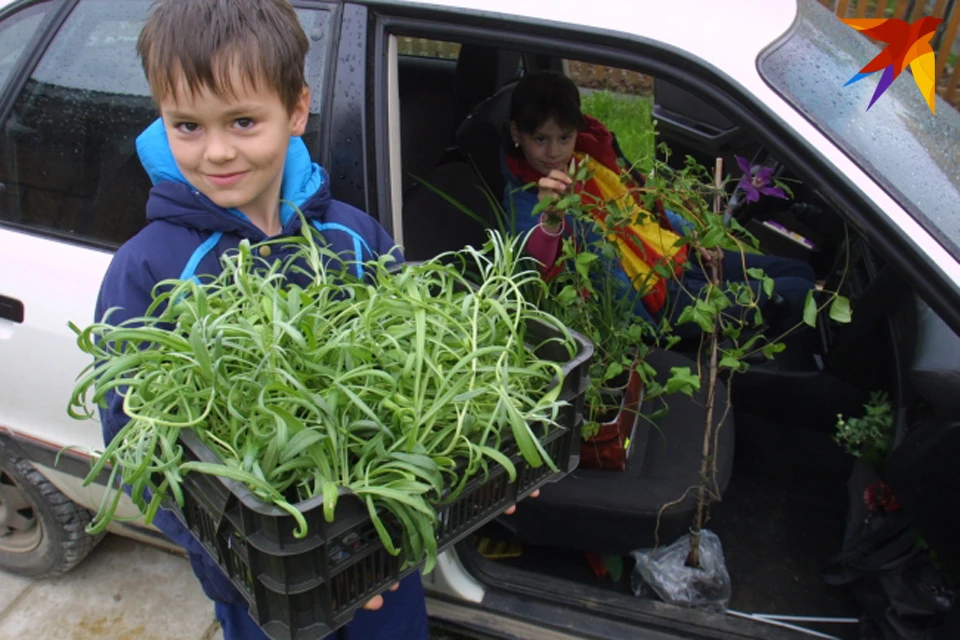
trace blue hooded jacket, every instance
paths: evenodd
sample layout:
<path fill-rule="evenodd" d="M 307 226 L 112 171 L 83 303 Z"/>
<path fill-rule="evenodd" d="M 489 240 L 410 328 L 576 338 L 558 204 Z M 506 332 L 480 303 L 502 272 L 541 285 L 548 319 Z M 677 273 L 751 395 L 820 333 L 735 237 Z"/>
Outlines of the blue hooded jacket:
<path fill-rule="evenodd" d="M 107 310 L 114 309 L 108 321 L 115 325 L 130 318 L 143 316 L 152 301 L 151 292 L 156 284 L 167 279 L 219 274 L 221 270 L 219 259 L 223 252 L 237 247 L 244 238 L 256 243 L 268 238 L 239 211 L 221 208 L 187 182 L 174 161 L 161 120 L 157 120 L 137 138 L 137 148 L 140 159 L 153 184 L 146 209 L 149 224 L 117 251 L 103 279 L 96 306 L 95 320 L 100 321 Z M 391 238 L 373 217 L 331 197 L 328 178 L 324 170 L 312 161 L 301 138 L 291 138 L 285 163 L 280 197 L 295 204 L 314 227 L 318 229 L 333 251 L 347 260 L 366 260 L 393 252 L 398 261 L 402 259 Z M 192 565 L 208 597 L 218 602 L 246 606 L 241 595 L 184 526 L 171 512 L 160 509 L 152 523 L 188 552 Z M 100 409 L 104 443 L 110 442 L 128 421 L 122 407 L 122 396 L 111 394 L 108 407 Z M 285 204 L 281 209 L 282 237 L 300 234 L 301 218 Z M 270 259 L 283 259 L 285 253 L 278 245 L 271 254 Z"/>

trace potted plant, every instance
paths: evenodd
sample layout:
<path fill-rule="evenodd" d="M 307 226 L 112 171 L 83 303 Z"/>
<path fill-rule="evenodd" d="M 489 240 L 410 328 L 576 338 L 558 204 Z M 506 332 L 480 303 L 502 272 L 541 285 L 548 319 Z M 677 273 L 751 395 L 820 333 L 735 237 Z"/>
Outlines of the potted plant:
<path fill-rule="evenodd" d="M 572 222 L 572 234 L 564 239 L 553 276 L 547 282 L 545 293 L 538 302 L 541 308 L 561 319 L 568 326 L 587 336 L 594 344 L 596 349 L 590 370 L 590 386 L 586 389 L 580 467 L 624 471 L 630 455 L 642 455 L 655 416 L 644 416 L 639 412 L 643 398 L 664 391 L 655 379 L 655 372 L 644 360 L 651 345 L 669 346 L 674 340 L 663 327 L 652 324 L 645 315 L 636 312 L 648 290 L 645 281 L 635 286 L 610 266 L 620 259 L 621 246 L 609 240 L 612 231 L 631 222 L 629 213 L 607 203 L 573 193 L 553 205 Z M 586 165 L 571 164 L 570 176 L 577 183 L 590 178 Z M 544 200 L 533 213 L 538 215 L 548 203 Z M 596 215 L 599 208 L 604 215 Z"/>

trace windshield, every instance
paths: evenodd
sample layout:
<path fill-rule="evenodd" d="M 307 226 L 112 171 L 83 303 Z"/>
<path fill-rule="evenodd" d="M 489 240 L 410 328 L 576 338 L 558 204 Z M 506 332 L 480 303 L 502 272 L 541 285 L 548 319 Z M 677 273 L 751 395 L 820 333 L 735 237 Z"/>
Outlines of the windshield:
<path fill-rule="evenodd" d="M 848 86 L 843 85 L 882 50 L 879 46 L 843 23 L 830 11 L 814 0 L 801 1 L 796 25 L 787 38 L 760 58 L 759 72 L 771 86 L 792 103 L 870 174 L 955 256 L 960 258 L 960 113 L 942 98 L 936 97 L 936 116 L 931 112 L 907 68 L 867 112 L 867 106 L 878 84 L 881 72 Z"/>

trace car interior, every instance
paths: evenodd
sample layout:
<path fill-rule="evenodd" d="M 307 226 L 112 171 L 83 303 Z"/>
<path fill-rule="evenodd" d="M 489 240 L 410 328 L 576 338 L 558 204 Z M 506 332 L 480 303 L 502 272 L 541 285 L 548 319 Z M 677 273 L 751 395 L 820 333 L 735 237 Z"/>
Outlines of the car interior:
<path fill-rule="evenodd" d="M 916 513 L 916 527 L 956 576 L 957 552 L 949 543 L 949 526 L 919 487 L 952 486 L 956 476 L 942 455 L 958 438 L 955 398 L 925 381 L 942 376 L 956 380 L 957 366 L 934 362 L 930 344 L 934 334 L 955 358 L 960 342 L 858 231 L 809 184 L 793 183 L 794 198 L 740 207 L 735 218 L 758 238 L 763 252 L 808 261 L 825 289 L 838 291 L 851 299 L 852 322 L 839 325 L 822 312 L 816 330 L 810 329 L 773 360 L 756 364 L 731 382 L 731 409 L 720 432 L 718 484 L 723 493 L 706 527 L 720 536 L 733 587 L 730 609 L 851 619 L 859 615 L 860 605 L 844 587 L 826 584 L 821 574 L 828 560 L 840 551 L 864 488 L 851 478 L 856 461 L 833 440 L 838 415 L 859 416 L 872 391 L 887 391 L 894 413 L 894 451 L 887 460 L 886 479 L 906 507 Z M 629 459 L 625 472 L 580 469 L 545 489 L 537 500 L 526 500 L 514 516 L 500 518 L 457 548 L 460 559 L 477 578 L 493 589 L 532 589 L 598 601 L 610 592 L 631 595 L 631 551 L 671 542 L 689 529 L 695 504 L 691 497 L 678 500 L 698 478 L 705 406 L 702 393 L 690 399 L 670 397 L 670 410 L 646 436 L 647 446 Z M 419 260 L 485 240 L 484 227 L 496 227 L 495 203 L 503 192 L 499 153 L 512 89 L 522 74 L 541 69 L 564 70 L 563 59 L 463 42 L 456 60 L 401 52 L 398 58 L 403 188 L 403 242 L 408 259 Z M 732 120 L 685 89 L 654 78 L 652 99 L 658 139 L 672 148 L 671 165 L 689 155 L 711 168 L 717 156 L 737 172 L 734 156 L 743 155 L 787 180 L 796 177 Z M 696 351 L 653 351 L 649 361 L 658 372 L 696 362 Z M 855 637 L 855 624 L 812 625 L 837 637 Z M 589 557 L 619 558 L 623 572 L 600 569 Z M 776 231 L 770 220 L 811 241 L 803 245 Z M 476 214 L 467 216 L 438 190 Z M 640 409 L 649 415 L 658 408 L 646 400 Z"/>

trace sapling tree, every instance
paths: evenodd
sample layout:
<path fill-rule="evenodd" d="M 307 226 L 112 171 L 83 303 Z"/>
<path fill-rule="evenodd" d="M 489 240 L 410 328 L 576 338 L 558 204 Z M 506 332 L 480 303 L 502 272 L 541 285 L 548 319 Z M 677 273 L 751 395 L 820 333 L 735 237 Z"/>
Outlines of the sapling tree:
<path fill-rule="evenodd" d="M 841 323 L 850 321 L 849 300 L 835 292 L 824 292 L 824 301 L 818 304 L 812 287 L 806 297 L 802 321 L 776 335 L 765 329 L 764 302 L 776 294 L 774 280 L 760 269 L 748 267 L 747 255 L 758 251 L 758 241 L 732 217 L 732 198 L 744 202 L 756 202 L 762 197 L 789 198 L 793 194 L 786 182 L 771 182 L 771 171 L 766 168 L 754 169 L 745 158 L 736 159 L 743 173 L 735 189 L 730 189 L 731 179 L 723 176 L 722 160 L 718 159 L 712 173 L 688 157 L 682 169 L 674 170 L 665 162 L 654 161 L 655 170 L 637 196 L 649 202 L 658 197 L 666 207 L 683 217 L 686 227 L 683 242 L 693 249 L 688 255 L 699 261 L 707 283 L 697 291 L 687 290 L 683 277 L 675 278 L 676 285 L 690 301 L 677 316 L 676 325 L 692 323 L 700 329 L 700 360 L 707 369 L 699 377 L 704 380 L 706 397 L 699 483 L 673 502 L 663 505 L 661 512 L 683 501 L 692 492 L 696 493 L 697 506 L 691 528 L 690 549 L 686 559 L 686 566 L 700 567 L 701 533 L 709 518 L 710 504 L 721 499 L 717 481 L 719 434 L 726 416 L 716 416 L 718 383 L 723 373 L 727 373 L 725 413 L 730 410 L 729 396 L 735 374 L 746 372 L 757 357 L 771 359 L 786 348 L 784 338 L 807 325 L 814 327 L 820 311 L 828 308 L 830 318 Z M 723 252 L 739 254 L 741 273 L 723 274 Z M 661 148 L 662 152 L 669 158 L 669 149 Z"/>

